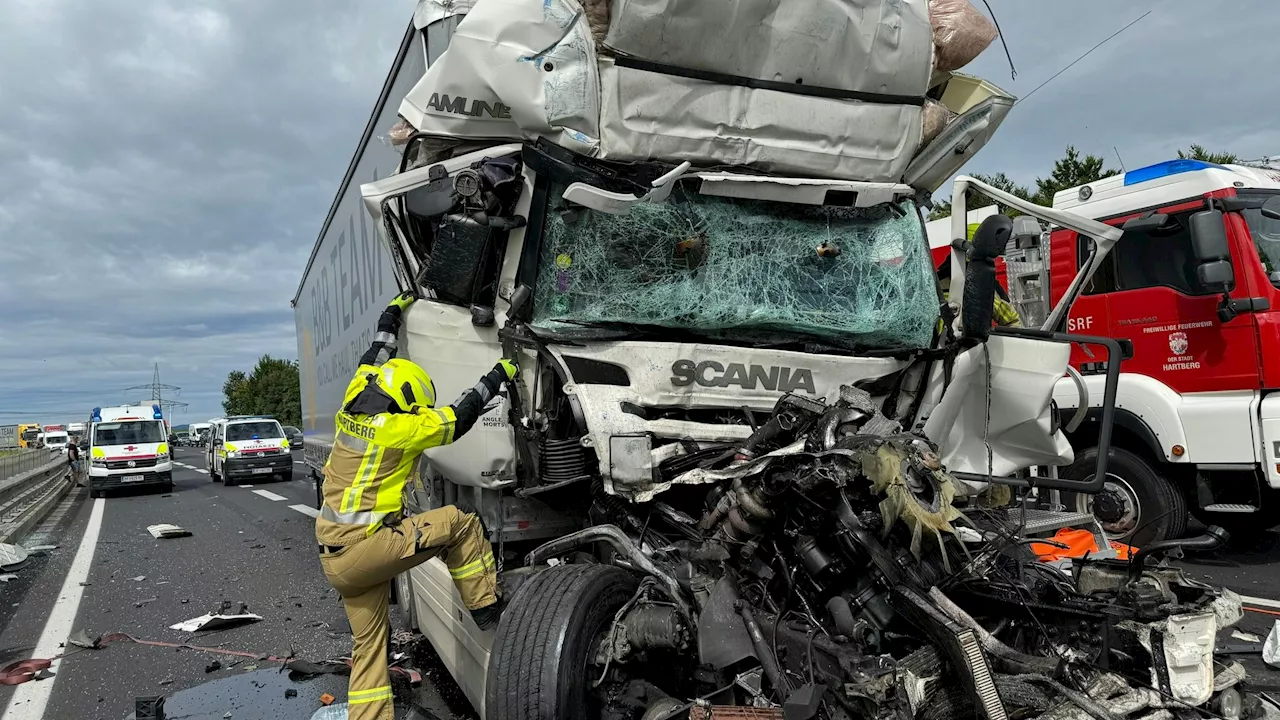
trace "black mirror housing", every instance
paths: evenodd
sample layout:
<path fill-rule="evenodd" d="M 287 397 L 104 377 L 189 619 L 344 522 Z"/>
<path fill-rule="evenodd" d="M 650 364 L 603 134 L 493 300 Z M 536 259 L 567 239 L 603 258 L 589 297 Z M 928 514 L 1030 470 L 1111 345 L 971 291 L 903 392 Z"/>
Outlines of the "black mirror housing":
<path fill-rule="evenodd" d="M 1222 260 L 1217 260 L 1204 263 L 1198 266 L 1196 271 L 1198 283 L 1204 288 L 1216 292 L 1228 292 L 1234 285 L 1234 272 L 1230 262 Z"/>
<path fill-rule="evenodd" d="M 1205 210 L 1192 215 L 1188 218 L 1194 256 L 1200 264 L 1222 260 L 1229 260 L 1230 255 L 1223 214 L 1220 210 Z"/>
<path fill-rule="evenodd" d="M 1001 213 L 985 218 L 975 232 L 970 244 L 969 260 L 992 260 L 1003 255 L 1013 234 L 1014 221 Z"/>

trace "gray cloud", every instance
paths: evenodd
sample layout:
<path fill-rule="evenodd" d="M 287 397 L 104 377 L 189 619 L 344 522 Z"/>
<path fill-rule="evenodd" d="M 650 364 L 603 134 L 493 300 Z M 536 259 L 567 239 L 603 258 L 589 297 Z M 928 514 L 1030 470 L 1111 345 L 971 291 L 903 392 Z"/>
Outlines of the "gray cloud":
<path fill-rule="evenodd" d="M 1249 159 L 1280 153 L 1280 133 L 1273 119 L 1280 114 L 1280 98 L 1270 88 L 1274 27 L 1280 20 L 1280 4 L 1263 0 L 1208 4 L 1186 0 L 1141 0 L 1123 3 L 1095 0 L 1020 2 L 1016 0 L 988 0 L 1003 29 L 1018 70 L 1018 79 L 1011 82 L 1007 61 L 998 41 L 966 70 L 987 78 L 1021 98 L 1098 42 L 1150 10 L 1151 14 L 1016 106 L 992 142 L 964 170 L 971 172 L 1004 172 L 1017 181 L 1031 184 L 1036 176 L 1047 175 L 1067 145 L 1108 158 L 1110 166 L 1118 167 L 1116 148 L 1129 169 L 1173 158 L 1177 150 L 1198 142 L 1213 150 L 1229 150 Z"/>
<path fill-rule="evenodd" d="M 0 423 L 26 419 L 12 412 L 40 413 L 42 420 L 76 419 L 93 406 L 137 398 L 123 388 L 150 381 L 153 362 L 161 363 L 162 381 L 184 387 L 180 398 L 192 405 L 177 421 L 200 420 L 219 412 L 221 382 L 231 369 L 249 369 L 259 355 L 297 356 L 289 299 L 413 10 L 413 3 L 315 1 L 300 5 L 284 3 L 135 0 L 91 4 L 48 0 L 0 5 L 0 88 L 6 105 L 0 127 L 0 235 L 5 239 L 0 272 L 0 386 Z"/>
<path fill-rule="evenodd" d="M 91 3 L 63 0 L 10 0 L 0 5 L 0 238 L 0 423 L 19 421 L 18 411 L 41 411 L 43 420 L 73 419 L 94 405 L 133 399 L 123 388 L 150 380 L 153 362 L 193 407 L 179 421 L 201 420 L 219 411 L 221 381 L 231 369 L 248 369 L 263 352 L 294 358 L 297 347 L 288 302 L 412 11 L 412 0 L 267 3 L 248 0 L 113 0 Z M 969 69 L 1023 96 L 1096 42 L 1151 8 L 1153 14 L 1018 106 L 997 136 L 966 171 L 1007 173 L 1023 183 L 1045 173 L 1067 144 L 1114 158 L 1115 145 L 1130 167 L 1161 161 L 1194 141 L 1252 157 L 1280 151 L 1274 120 L 1280 101 L 1269 85 L 1272 41 L 1280 6 L 1268 0 L 1215 3 L 1157 0 L 990 0 L 1014 54 L 1020 77 L 1011 83 L 1003 51 L 995 44 Z"/>

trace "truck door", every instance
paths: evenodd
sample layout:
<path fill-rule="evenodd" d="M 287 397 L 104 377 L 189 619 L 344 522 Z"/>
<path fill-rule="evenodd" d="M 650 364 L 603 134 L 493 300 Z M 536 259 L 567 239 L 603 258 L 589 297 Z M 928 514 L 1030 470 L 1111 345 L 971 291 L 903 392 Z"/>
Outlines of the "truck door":
<path fill-rule="evenodd" d="M 1190 242 L 1189 216 L 1205 208 L 1199 200 L 1156 210 L 1169 216 L 1169 223 L 1155 231 L 1126 231 L 1086 291 L 1105 300 L 1108 318 L 1107 335 L 1132 341 L 1135 356 L 1124 364 L 1124 371 L 1153 377 L 1181 394 L 1203 392 L 1254 390 L 1259 387 L 1258 350 L 1253 315 L 1243 313 L 1225 324 L 1219 320 L 1217 310 L 1222 295 L 1200 287 L 1196 278 L 1196 263 Z M 1119 226 L 1134 215 L 1107 222 Z"/>

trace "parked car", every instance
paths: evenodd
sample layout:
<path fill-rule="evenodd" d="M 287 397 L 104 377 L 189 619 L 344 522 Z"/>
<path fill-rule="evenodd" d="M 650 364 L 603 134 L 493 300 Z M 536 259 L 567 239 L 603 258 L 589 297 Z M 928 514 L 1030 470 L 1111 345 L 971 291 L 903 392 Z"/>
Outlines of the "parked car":
<path fill-rule="evenodd" d="M 299 428 L 293 426 L 283 426 L 283 429 L 292 449 L 299 449 L 303 448 L 304 434 Z"/>

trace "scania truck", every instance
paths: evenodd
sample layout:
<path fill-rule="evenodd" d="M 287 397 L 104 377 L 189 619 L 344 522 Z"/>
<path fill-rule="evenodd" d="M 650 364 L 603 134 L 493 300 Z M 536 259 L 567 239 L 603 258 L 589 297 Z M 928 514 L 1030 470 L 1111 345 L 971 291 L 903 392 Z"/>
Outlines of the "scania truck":
<path fill-rule="evenodd" d="M 443 401 L 457 396 L 500 357 L 516 357 L 522 369 L 512 390 L 458 443 L 427 451 L 405 490 L 405 512 L 463 503 L 480 511 L 509 591 L 550 556 L 608 543 L 629 571 L 664 578 L 670 550 L 653 531 L 698 534 L 699 519 L 718 504 L 707 488 L 754 454 L 750 444 L 787 424 L 788 408 L 804 407 L 832 418 L 829 449 L 847 432 L 887 437 L 904 431 L 932 443 L 964 494 L 975 496 L 994 481 L 1089 494 L 1100 488 L 1107 453 L 1084 481 L 1057 476 L 1078 460 L 1052 402 L 1076 343 L 1111 363 L 1097 394 L 1105 408 L 1123 357 L 1113 341 L 1055 331 L 1122 230 L 1067 211 L 1036 206 L 965 176 L 956 179 L 950 303 L 941 301 L 922 212 L 935 192 L 989 141 L 1014 99 L 987 81 L 932 70 L 927 2 L 883 3 L 892 20 L 868 20 L 837 1 L 803 4 L 807 26 L 838 26 L 873 37 L 894 26 L 894 47 L 874 50 L 897 67 L 868 90 L 836 69 L 853 67 L 834 42 L 769 60 L 782 79 L 742 79 L 747 66 L 725 67 L 689 33 L 698 23 L 639 29 L 622 0 L 602 17 L 572 0 L 451 2 L 422 0 L 323 225 L 293 302 L 301 372 L 305 461 L 318 482 L 334 440 L 334 416 L 385 303 L 404 290 L 422 298 L 406 312 L 398 352 L 427 368 Z M 442 562 L 434 559 L 396 578 L 395 597 L 406 621 L 425 633 L 482 718 L 587 717 L 622 693 L 590 648 L 637 586 L 623 579 L 584 625 L 575 620 L 585 597 L 564 595 L 484 633 L 471 621 Z M 975 189 L 1036 219 L 1095 239 L 1041 329 L 991 330 L 993 267 L 1012 231 L 994 220 L 966 247 L 965 191 Z M 926 143 L 919 109 L 930 101 L 941 103 L 952 120 Z M 665 585 L 679 607 L 703 606 L 697 576 Z M 556 626 L 577 628 L 519 656 L 513 638 Z M 522 694 L 517 678 L 538 672 L 541 696 Z M 642 702 L 648 717 L 675 717 Z M 1104 447 L 1111 417 L 1099 416 Z M 1063 527 L 1089 515 L 1068 512 Z"/>

